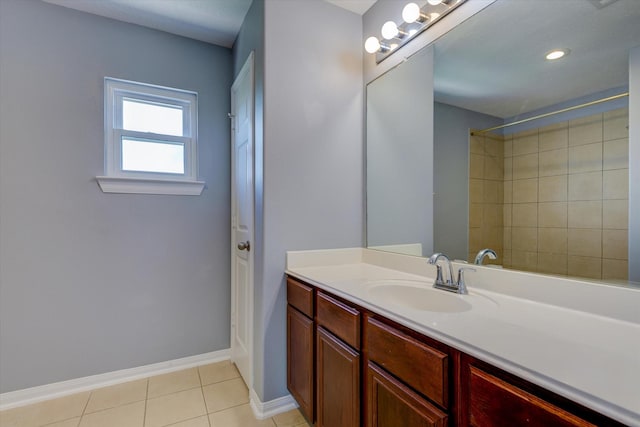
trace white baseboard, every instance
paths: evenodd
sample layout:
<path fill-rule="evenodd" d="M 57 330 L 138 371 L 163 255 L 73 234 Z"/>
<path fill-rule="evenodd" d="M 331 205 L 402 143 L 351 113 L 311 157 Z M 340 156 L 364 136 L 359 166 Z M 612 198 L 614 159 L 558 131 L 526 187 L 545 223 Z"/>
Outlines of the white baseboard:
<path fill-rule="evenodd" d="M 251 388 L 250 393 L 250 405 L 255 417 L 260 420 L 264 420 L 284 412 L 297 408 L 298 405 L 290 394 L 267 402 L 262 402 L 255 391 Z"/>
<path fill-rule="evenodd" d="M 0 410 L 4 410 L 64 396 L 148 377 L 226 360 L 230 359 L 230 350 L 226 349 L 207 353 L 138 367 L 126 369 L 44 385 L 0 394 Z"/>

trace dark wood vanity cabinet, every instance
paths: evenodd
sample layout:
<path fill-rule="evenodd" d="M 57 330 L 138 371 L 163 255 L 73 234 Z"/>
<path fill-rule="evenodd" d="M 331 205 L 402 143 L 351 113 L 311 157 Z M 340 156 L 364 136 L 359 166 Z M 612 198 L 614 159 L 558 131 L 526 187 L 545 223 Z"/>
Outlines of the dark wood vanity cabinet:
<path fill-rule="evenodd" d="M 429 426 L 446 426 L 448 422 L 447 409 L 449 405 L 450 377 L 448 354 L 427 344 L 422 340 L 408 334 L 407 329 L 392 325 L 387 321 L 367 315 L 364 324 L 364 345 L 367 363 L 366 396 L 366 427 L 390 427 L 403 425 L 401 420 L 411 420 L 412 424 L 404 425 Z"/>
<path fill-rule="evenodd" d="M 560 427 L 579 426 L 595 426 L 590 423 L 555 406 L 550 403 L 527 392 L 514 385 L 475 367 L 470 366 L 468 387 L 469 397 L 468 411 L 469 425 L 489 426 L 497 420 L 508 425 L 547 426 L 551 425 Z"/>
<path fill-rule="evenodd" d="M 524 426 L 557 427 L 580 426 L 624 426 L 615 421 L 435 340 L 344 300 L 292 278 L 288 278 L 287 337 L 287 385 L 306 418 L 317 427 L 411 427 L 478 426 L 483 427 Z"/>
<path fill-rule="evenodd" d="M 332 334 L 319 326 L 317 332 L 317 426 L 330 427 L 358 427 L 360 423 L 360 354 L 351 348 Z"/>
<path fill-rule="evenodd" d="M 316 298 L 316 359 L 317 427 L 360 427 L 360 391 L 361 387 L 360 374 L 361 370 L 360 343 L 360 314 L 359 310 L 334 298 L 323 291 L 317 291 Z"/>
<path fill-rule="evenodd" d="M 461 354 L 460 362 L 459 395 L 459 417 L 457 425 L 464 426 L 502 426 L 506 425 L 540 427 L 587 427 L 595 426 L 620 427 L 624 425 L 583 406 L 488 364 L 465 354 Z"/>
<path fill-rule="evenodd" d="M 360 398 L 361 382 L 360 333 L 360 314 L 357 309 L 329 295 L 293 278 L 287 277 L 287 387 L 300 406 L 301 411 L 305 417 L 317 427 L 359 427 L 361 410 Z"/>
<path fill-rule="evenodd" d="M 367 389 L 366 393 L 367 399 L 367 427 L 404 427 L 408 426 L 425 427 L 442 427 L 447 426 L 447 415 L 422 397 L 412 389 L 396 379 L 395 377 L 372 362 L 369 362 L 367 368 Z"/>
<path fill-rule="evenodd" d="M 287 278 L 287 287 L 288 302 L 287 309 L 287 386 L 292 395 L 298 403 L 303 414 L 309 421 L 314 422 L 315 394 L 314 360 L 315 350 L 315 330 L 313 318 L 313 307 L 314 289 L 290 278 Z"/>

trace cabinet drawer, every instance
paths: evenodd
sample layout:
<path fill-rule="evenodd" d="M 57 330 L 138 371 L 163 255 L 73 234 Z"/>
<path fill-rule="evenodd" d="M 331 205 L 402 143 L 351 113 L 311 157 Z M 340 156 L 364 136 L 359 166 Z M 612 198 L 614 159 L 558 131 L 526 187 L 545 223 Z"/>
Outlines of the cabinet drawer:
<path fill-rule="evenodd" d="M 500 424 L 513 426 L 524 425 L 532 427 L 544 427 L 548 426 L 567 427 L 571 426 L 590 427 L 595 427 L 595 425 L 517 387 L 479 369 L 471 365 L 470 370 L 470 394 L 468 408 L 469 412 L 470 424 L 479 426 Z"/>
<path fill-rule="evenodd" d="M 287 300 L 289 304 L 297 309 L 308 317 L 313 318 L 313 288 L 302 283 L 290 277 L 287 277 Z"/>
<path fill-rule="evenodd" d="M 366 343 L 369 359 L 382 367 L 418 392 L 427 397 L 444 408 L 448 408 L 448 355 L 413 338 L 392 327 L 371 318 L 367 318 L 366 331 Z"/>
<path fill-rule="evenodd" d="M 317 323 L 351 346 L 356 349 L 360 349 L 360 315 L 359 311 L 339 301 L 320 291 L 317 292 L 316 309 L 317 309 L 316 316 Z"/>

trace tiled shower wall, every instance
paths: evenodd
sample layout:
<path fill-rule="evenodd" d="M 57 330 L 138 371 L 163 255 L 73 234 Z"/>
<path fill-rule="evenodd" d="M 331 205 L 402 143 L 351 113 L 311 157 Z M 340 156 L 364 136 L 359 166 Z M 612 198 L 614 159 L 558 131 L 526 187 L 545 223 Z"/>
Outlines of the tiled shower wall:
<path fill-rule="evenodd" d="M 503 216 L 492 221 L 504 224 L 502 245 L 496 245 L 502 252 L 502 264 L 506 267 L 530 271 L 603 279 L 628 279 L 628 109 L 625 108 L 581 118 L 504 137 L 503 167 L 489 176 L 503 176 Z M 472 136 L 470 175 L 470 225 L 469 248 L 472 253 L 477 247 L 473 230 L 477 220 L 473 218 L 475 197 L 471 195 L 479 186 L 478 182 L 471 183 L 479 173 L 474 170 L 474 151 L 479 151 Z M 495 241 L 482 239 L 481 247 L 490 247 Z M 486 147 L 483 157 L 489 156 L 492 150 L 499 156 L 499 151 Z M 487 171 L 483 171 L 483 191 L 487 180 Z M 488 220 L 482 220 L 481 234 Z"/>
<path fill-rule="evenodd" d="M 490 134 L 470 136 L 469 198 L 469 248 L 468 261 L 473 262 L 478 251 L 484 248 L 492 248 L 498 255 L 498 259 L 494 261 L 486 259 L 485 263 L 503 264 L 503 238 L 504 234 L 503 209 L 504 199 L 503 188 L 504 176 L 503 171 L 505 142 L 502 136 Z"/>

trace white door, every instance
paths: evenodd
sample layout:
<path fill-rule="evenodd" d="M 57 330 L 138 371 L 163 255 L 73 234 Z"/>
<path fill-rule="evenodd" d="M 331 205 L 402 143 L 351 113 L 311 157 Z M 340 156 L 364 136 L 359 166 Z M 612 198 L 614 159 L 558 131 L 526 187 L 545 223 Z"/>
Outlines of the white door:
<path fill-rule="evenodd" d="M 254 84 L 254 73 L 253 68 L 254 56 L 252 52 L 231 87 L 232 165 L 232 273 L 231 306 L 231 358 L 238 368 L 247 386 L 251 389 L 253 385 L 252 372 L 253 306 L 253 253 L 254 205 L 253 156 Z"/>

